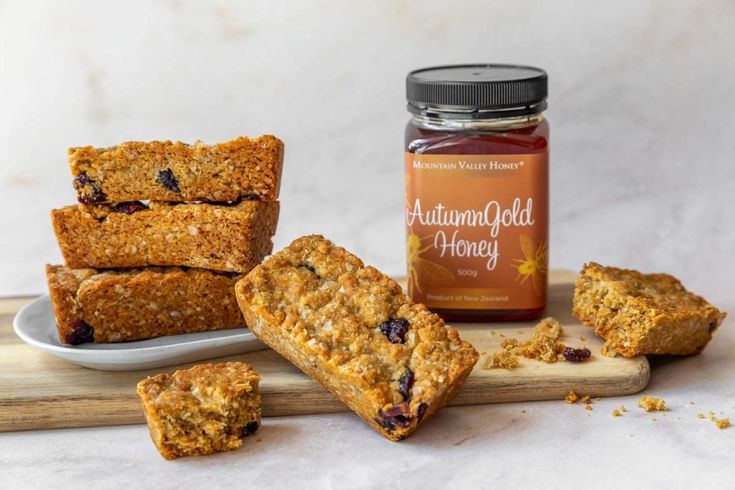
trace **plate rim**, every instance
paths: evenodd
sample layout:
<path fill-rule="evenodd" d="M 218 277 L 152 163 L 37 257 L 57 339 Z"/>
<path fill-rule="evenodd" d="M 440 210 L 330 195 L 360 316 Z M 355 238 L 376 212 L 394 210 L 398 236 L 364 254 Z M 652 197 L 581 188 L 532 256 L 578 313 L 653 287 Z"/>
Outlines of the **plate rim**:
<path fill-rule="evenodd" d="M 13 319 L 13 329 L 16 335 L 24 342 L 29 345 L 48 352 L 53 352 L 61 354 L 72 354 L 81 358 L 85 356 L 90 356 L 94 357 L 106 354 L 113 355 L 124 353 L 129 355 L 133 352 L 139 352 L 142 354 L 148 354 L 166 347 L 173 347 L 176 345 L 186 346 L 186 343 L 139 347 L 127 349 L 122 348 L 114 349 L 80 349 L 70 346 L 53 344 L 41 341 L 29 335 L 24 330 L 21 323 L 28 314 L 27 311 L 35 307 L 40 303 L 47 301 L 50 306 L 50 293 L 45 293 L 40 295 L 21 307 L 15 315 Z M 260 341 L 249 329 L 247 332 L 234 333 L 231 337 L 223 337 L 211 339 L 201 339 L 196 342 L 218 341 L 222 339 L 243 336 L 243 338 L 234 339 L 241 342 L 250 341 Z M 95 345 L 122 345 L 126 343 L 99 343 Z M 114 360 L 110 360 L 111 363 L 121 363 L 120 359 Z M 53 317 L 53 311 L 51 311 Z"/>

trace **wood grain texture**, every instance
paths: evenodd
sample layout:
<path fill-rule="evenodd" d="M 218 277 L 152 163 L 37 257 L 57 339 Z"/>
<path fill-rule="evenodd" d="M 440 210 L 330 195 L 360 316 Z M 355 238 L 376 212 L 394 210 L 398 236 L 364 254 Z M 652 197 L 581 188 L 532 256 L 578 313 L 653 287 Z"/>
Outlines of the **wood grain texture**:
<path fill-rule="evenodd" d="M 11 330 L 14 313 L 32 298 L 0 299 L 0 431 L 4 431 L 145 423 L 134 386 L 140 379 L 160 371 L 103 372 L 80 367 L 38 351 L 20 341 Z M 647 386 L 650 373 L 646 358 L 607 358 L 598 353 L 602 343 L 591 330 L 580 324 L 570 313 L 574 274 L 569 271 L 551 271 L 548 315 L 556 317 L 564 327 L 563 343 L 576 347 L 585 345 L 593 351 L 592 358 L 588 362 L 577 364 L 562 362 L 551 364 L 522 359 L 519 367 L 512 370 L 480 368 L 484 355 L 451 405 L 554 399 L 561 400 L 569 390 L 594 396 L 613 396 L 638 392 Z M 250 362 L 260 374 L 264 416 L 273 416 L 337 412 L 346 410 L 345 406 L 324 389 L 274 352 L 268 350 L 225 358 Z M 456 324 L 462 335 L 482 353 L 496 352 L 504 338 L 514 337 L 520 340 L 525 339 L 535 322 L 485 324 Z M 191 365 L 183 365 L 165 369 L 170 371 Z"/>

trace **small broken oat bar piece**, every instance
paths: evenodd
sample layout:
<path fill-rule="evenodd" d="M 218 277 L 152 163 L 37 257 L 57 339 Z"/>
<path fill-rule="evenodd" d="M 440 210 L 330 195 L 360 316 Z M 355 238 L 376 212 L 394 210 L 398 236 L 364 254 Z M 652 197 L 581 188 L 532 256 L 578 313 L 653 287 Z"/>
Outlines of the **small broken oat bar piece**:
<path fill-rule="evenodd" d="M 478 354 L 471 344 L 460 339 L 458 332 L 422 305 L 411 302 L 395 281 L 323 237 L 315 235 L 300 238 L 258 266 L 236 285 L 236 294 L 248 326 L 255 335 L 329 390 L 384 436 L 393 441 L 402 440 L 416 430 L 417 426 L 438 411 L 457 392 L 477 361 Z"/>
<path fill-rule="evenodd" d="M 243 437 L 253 433 L 258 429 L 261 419 L 261 398 L 258 386 L 260 377 L 248 364 L 240 362 L 224 362 L 226 363 L 197 365 L 187 370 L 178 370 L 171 375 L 164 373 L 146 378 L 138 383 L 137 392 L 140 397 L 152 440 L 163 457 L 169 460 L 184 456 L 206 455 L 241 448 Z"/>
<path fill-rule="evenodd" d="M 604 351 L 613 352 L 628 357 L 645 354 L 689 355 L 699 353 L 709 342 L 714 332 L 722 322 L 726 314 L 711 305 L 701 297 L 686 290 L 679 280 L 667 274 L 643 274 L 637 271 L 603 266 L 593 262 L 585 265 L 577 279 L 573 303 L 573 314 L 586 325 L 595 329 L 595 333 L 605 339 Z"/>

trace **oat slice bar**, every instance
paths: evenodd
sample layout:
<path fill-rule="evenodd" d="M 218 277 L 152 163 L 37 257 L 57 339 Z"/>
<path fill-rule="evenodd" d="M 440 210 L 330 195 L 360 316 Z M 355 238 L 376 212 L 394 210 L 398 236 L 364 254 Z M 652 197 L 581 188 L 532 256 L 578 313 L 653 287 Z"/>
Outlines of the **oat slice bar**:
<path fill-rule="evenodd" d="M 232 205 L 184 203 L 180 204 L 152 202 L 147 206 L 139 202 L 123 203 L 112 205 L 76 205 L 53 210 L 51 216 L 54 230 L 67 266 L 73 268 L 116 268 L 154 266 L 185 266 L 237 272 L 248 272 L 273 250 L 271 238 L 276 230 L 279 208 L 278 201 L 243 201 Z"/>
<path fill-rule="evenodd" d="M 122 202 L 136 200 L 182 201 L 233 201 L 246 196 L 252 196 L 264 200 L 276 200 L 279 192 L 283 158 L 283 143 L 274 136 L 265 135 L 256 138 L 240 137 L 228 142 L 210 145 L 199 142 L 190 145 L 179 142 L 164 141 L 142 142 L 128 142 L 109 148 L 80 147 L 68 149 L 68 160 L 79 202 L 89 204 L 105 202 Z"/>
<path fill-rule="evenodd" d="M 459 334 L 423 305 L 411 303 L 396 282 L 373 267 L 365 266 L 360 259 L 320 236 L 307 236 L 298 239 L 257 267 L 236 285 L 237 298 L 250 329 L 259 338 L 329 390 L 386 438 L 396 441 L 403 439 L 416 430 L 417 426 L 442 408 L 461 386 L 478 359 L 478 354 L 469 343 L 460 339 Z"/>
<path fill-rule="evenodd" d="M 46 271 L 52 306 L 57 322 L 59 338 L 62 343 L 74 345 L 89 342 L 120 342 L 147 339 L 161 336 L 213 330 L 246 327 L 245 321 L 235 299 L 234 286 L 241 275 L 198 269 L 172 268 L 153 268 L 103 271 L 89 268 L 79 269 L 47 265 Z"/>

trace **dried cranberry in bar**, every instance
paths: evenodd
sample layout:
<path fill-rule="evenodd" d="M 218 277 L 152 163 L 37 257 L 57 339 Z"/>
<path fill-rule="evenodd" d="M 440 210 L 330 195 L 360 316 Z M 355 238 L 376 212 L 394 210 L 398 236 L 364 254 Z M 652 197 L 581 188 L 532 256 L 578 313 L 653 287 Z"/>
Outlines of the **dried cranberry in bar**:
<path fill-rule="evenodd" d="M 142 210 L 149 209 L 146 205 L 139 201 L 130 201 L 126 202 L 118 203 L 112 206 L 112 210 L 116 212 L 121 212 L 129 215 Z"/>
<path fill-rule="evenodd" d="M 105 194 L 101 189 L 99 183 L 89 177 L 85 171 L 76 176 L 73 182 L 73 186 L 77 192 L 78 201 L 84 204 L 91 204 L 103 202 L 107 199 Z"/>
<path fill-rule="evenodd" d="M 400 318 L 392 318 L 389 320 L 382 323 L 379 327 L 382 333 L 393 343 L 405 343 L 405 335 L 408 331 L 409 325 L 407 320 Z"/>
<path fill-rule="evenodd" d="M 171 191 L 177 193 L 181 193 L 178 180 L 171 169 L 166 169 L 159 172 L 158 177 L 159 182 L 165 187 Z"/>

